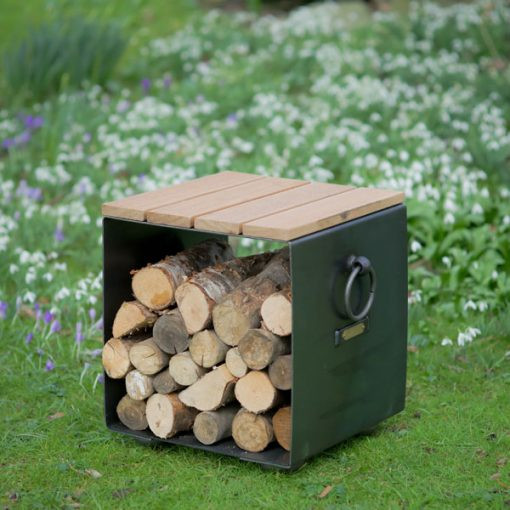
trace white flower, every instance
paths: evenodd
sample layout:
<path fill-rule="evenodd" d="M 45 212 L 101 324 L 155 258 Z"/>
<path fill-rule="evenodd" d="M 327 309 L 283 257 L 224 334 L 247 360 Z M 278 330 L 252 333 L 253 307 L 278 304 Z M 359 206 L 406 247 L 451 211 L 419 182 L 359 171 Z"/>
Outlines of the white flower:
<path fill-rule="evenodd" d="M 415 240 L 414 239 L 411 243 L 411 251 L 414 253 L 418 252 L 422 247 L 422 246 L 419 241 Z"/>
<path fill-rule="evenodd" d="M 16 273 L 19 269 L 19 267 L 15 264 L 10 264 L 9 268 L 9 272 L 12 274 Z"/>
<path fill-rule="evenodd" d="M 450 268 L 452 264 L 451 259 L 449 257 L 445 256 L 443 256 L 442 259 L 443 264 L 448 268 Z"/>
<path fill-rule="evenodd" d="M 447 224 L 451 224 L 455 223 L 455 219 L 454 215 L 450 212 L 449 212 L 445 215 L 444 220 L 444 222 Z"/>
<path fill-rule="evenodd" d="M 489 306 L 488 307 L 488 303 L 484 301 L 480 301 L 478 304 L 478 310 L 481 312 L 483 312 L 487 310 Z"/>
<path fill-rule="evenodd" d="M 472 214 L 483 214 L 484 211 L 481 205 L 477 203 L 475 203 L 472 208 Z"/>
<path fill-rule="evenodd" d="M 34 302 L 36 297 L 34 293 L 30 291 L 27 291 L 23 296 L 23 301 L 27 302 L 32 303 Z"/>
<path fill-rule="evenodd" d="M 70 296 L 71 294 L 70 290 L 66 287 L 62 287 L 55 295 L 55 299 L 58 301 L 62 300 Z"/>
<path fill-rule="evenodd" d="M 446 337 L 442 339 L 441 344 L 443 346 L 448 346 L 453 345 L 453 341 L 449 338 Z"/>
<path fill-rule="evenodd" d="M 472 300 L 468 300 L 463 307 L 464 311 L 470 310 L 477 310 L 477 306 Z"/>

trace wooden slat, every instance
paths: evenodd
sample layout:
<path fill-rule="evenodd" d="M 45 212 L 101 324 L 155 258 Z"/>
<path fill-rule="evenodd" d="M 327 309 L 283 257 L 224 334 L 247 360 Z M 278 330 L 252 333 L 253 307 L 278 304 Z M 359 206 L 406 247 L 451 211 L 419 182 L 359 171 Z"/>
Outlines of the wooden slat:
<path fill-rule="evenodd" d="M 403 202 L 404 194 L 398 191 L 368 188 L 359 188 L 341 194 L 323 199 L 278 213 L 244 224 L 242 230 L 243 235 L 287 241 L 308 234 L 372 213 Z"/>
<path fill-rule="evenodd" d="M 208 175 L 200 178 L 157 190 L 138 194 L 115 201 L 103 204 L 102 209 L 103 216 L 123 218 L 135 220 L 144 221 L 149 210 L 166 205 L 180 202 L 193 197 L 198 197 L 208 193 L 224 190 L 238 185 L 262 179 L 264 178 L 258 175 L 236 172 L 225 171 L 217 174 Z"/>
<path fill-rule="evenodd" d="M 200 216 L 195 219 L 194 226 L 198 229 L 233 234 L 241 234 L 243 224 L 269 215 L 312 202 L 353 189 L 353 187 L 332 184 L 318 183 L 311 183 L 303 186 L 234 206 Z"/>
<path fill-rule="evenodd" d="M 240 185 L 226 191 L 220 191 L 187 200 L 171 205 L 164 206 L 147 212 L 147 221 L 154 223 L 171 225 L 185 227 L 192 227 L 196 217 L 202 215 L 262 197 L 307 184 L 307 182 L 280 178 L 265 177 L 265 178 Z"/>

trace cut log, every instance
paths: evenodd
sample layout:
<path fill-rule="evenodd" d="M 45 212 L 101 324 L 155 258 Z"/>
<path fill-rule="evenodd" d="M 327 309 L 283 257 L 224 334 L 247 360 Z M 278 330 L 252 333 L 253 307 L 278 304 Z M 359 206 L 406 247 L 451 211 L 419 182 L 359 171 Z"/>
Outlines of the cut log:
<path fill-rule="evenodd" d="M 273 430 L 271 420 L 268 416 L 252 413 L 242 408 L 234 418 L 232 425 L 232 435 L 235 442 L 239 448 L 254 453 L 263 451 L 274 439 Z"/>
<path fill-rule="evenodd" d="M 194 272 L 199 271 L 209 266 L 228 260 L 233 257 L 232 251 L 227 242 L 215 239 L 209 239 L 175 255 L 169 256 L 155 264 L 150 264 L 139 270 L 132 271 L 132 289 L 135 296 L 140 302 L 152 310 L 162 310 L 174 303 L 174 291 L 180 285 Z"/>
<path fill-rule="evenodd" d="M 263 413 L 276 406 L 281 400 L 281 393 L 274 387 L 266 373 L 261 371 L 252 371 L 238 380 L 235 387 L 235 396 L 242 406 L 249 411 L 257 414 Z"/>
<path fill-rule="evenodd" d="M 283 339 L 266 330 L 260 329 L 250 329 L 243 337 L 240 341 L 238 346 L 239 352 L 243 360 L 250 369 L 257 370 L 261 370 L 267 367 L 279 356 L 290 352 L 290 342 Z"/>
<path fill-rule="evenodd" d="M 113 324 L 112 332 L 115 338 L 119 338 L 151 327 L 157 319 L 157 315 L 153 313 L 139 302 L 135 301 L 126 301 L 128 302 L 123 302 L 116 314 Z"/>
<path fill-rule="evenodd" d="M 237 378 L 230 373 L 225 364 L 224 364 L 208 373 L 192 385 L 180 392 L 179 395 L 180 400 L 186 405 L 197 409 L 201 411 L 212 411 L 233 400 L 234 396 L 234 388 Z"/>
<path fill-rule="evenodd" d="M 284 249 L 274 255 L 264 269 L 257 275 L 244 280 L 238 287 L 228 294 L 213 308 L 212 316 L 215 331 L 223 342 L 232 346 L 236 346 L 249 329 L 261 327 L 260 308 L 265 299 L 275 292 L 290 284 L 290 274 L 288 250 Z"/>
<path fill-rule="evenodd" d="M 155 322 L 153 330 L 153 338 L 157 345 L 165 352 L 172 355 L 182 352 L 188 349 L 190 340 L 183 320 L 180 313 L 177 309 L 173 309 L 160 316 Z"/>
<path fill-rule="evenodd" d="M 292 330 L 292 308 L 290 287 L 288 287 L 283 290 L 268 297 L 263 303 L 261 307 L 261 316 L 267 329 L 273 333 L 280 336 L 287 336 L 291 334 Z"/>
<path fill-rule="evenodd" d="M 216 411 L 207 411 L 201 412 L 196 416 L 193 428 L 193 432 L 198 441 L 206 445 L 210 445 L 219 441 L 232 435 L 232 421 L 239 409 L 238 407 L 232 407 L 230 406 L 219 409 Z"/>
<path fill-rule="evenodd" d="M 153 376 L 146 375 L 137 370 L 132 370 L 126 375 L 125 382 L 126 390 L 129 397 L 134 400 L 144 400 L 154 393 L 153 380 Z"/>
<path fill-rule="evenodd" d="M 169 356 L 158 347 L 152 338 L 139 342 L 132 347 L 129 352 L 130 360 L 134 367 L 142 373 L 148 375 L 153 375 L 157 373 L 167 366 L 169 361 Z"/>
<path fill-rule="evenodd" d="M 131 348 L 137 341 L 133 339 L 126 339 L 112 338 L 103 346 L 102 357 L 102 361 L 106 374 L 113 379 L 122 379 L 133 368 L 129 356 L 129 352 Z"/>
<path fill-rule="evenodd" d="M 213 306 L 227 294 L 236 288 L 243 280 L 260 272 L 272 256 L 271 252 L 232 260 L 206 268 L 200 272 L 195 274 L 176 289 L 175 298 L 189 334 L 194 334 L 210 326 Z"/>
<path fill-rule="evenodd" d="M 199 365 L 206 368 L 210 368 L 224 361 L 229 347 L 221 341 L 213 330 L 204 330 L 195 334 L 192 339 L 189 346 L 189 351 L 193 360 Z"/>
<path fill-rule="evenodd" d="M 232 347 L 227 353 L 225 358 L 225 362 L 230 372 L 235 376 L 239 378 L 247 374 L 248 368 L 246 364 L 241 357 L 239 351 L 237 347 Z"/>
<path fill-rule="evenodd" d="M 291 447 L 291 406 L 281 407 L 273 416 L 272 423 L 275 437 L 277 441 L 285 450 L 290 451 Z"/>
<path fill-rule="evenodd" d="M 191 357 L 190 353 L 187 351 L 175 355 L 170 359 L 169 368 L 169 373 L 177 383 L 183 386 L 190 386 L 199 380 L 206 372 L 204 368 L 195 363 Z"/>
<path fill-rule="evenodd" d="M 276 388 L 282 390 L 290 390 L 292 386 L 292 359 L 291 355 L 284 355 L 278 357 L 270 366 L 268 372 L 271 381 Z"/>
<path fill-rule="evenodd" d="M 142 400 L 133 400 L 126 394 L 119 402 L 116 408 L 117 415 L 122 423 L 131 430 L 144 430 L 148 427 L 148 423 L 146 415 L 146 403 Z"/>
<path fill-rule="evenodd" d="M 152 432 L 159 438 L 169 438 L 182 431 L 190 430 L 193 424 L 197 411 L 187 407 L 180 401 L 176 393 L 167 394 L 165 395 L 157 393 L 151 396 L 147 402 L 146 412 L 148 424 Z"/>
<path fill-rule="evenodd" d="M 165 394 L 172 393 L 180 390 L 183 386 L 177 383 L 170 373 L 168 368 L 166 368 L 155 376 L 154 375 L 153 384 L 154 390 L 158 393 Z"/>

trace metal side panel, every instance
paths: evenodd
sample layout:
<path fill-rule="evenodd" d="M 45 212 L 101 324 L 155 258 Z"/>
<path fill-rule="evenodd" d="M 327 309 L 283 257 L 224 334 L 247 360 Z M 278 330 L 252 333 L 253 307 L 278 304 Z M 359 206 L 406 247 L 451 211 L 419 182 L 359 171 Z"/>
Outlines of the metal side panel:
<path fill-rule="evenodd" d="M 296 468 L 309 457 L 371 427 L 404 408 L 405 400 L 407 325 L 407 231 L 405 206 L 399 205 L 367 216 L 290 242 L 293 304 L 293 336 L 292 341 L 293 367 L 291 468 Z M 368 257 L 376 273 L 377 283 L 373 305 L 368 315 L 369 330 L 335 346 L 335 331 L 352 323 L 335 312 L 331 297 L 333 293 L 341 297 L 349 274 L 341 272 L 335 282 L 335 268 L 353 254 Z M 358 277 L 353 288 L 353 306 L 358 310 L 368 293 L 366 277 Z"/>

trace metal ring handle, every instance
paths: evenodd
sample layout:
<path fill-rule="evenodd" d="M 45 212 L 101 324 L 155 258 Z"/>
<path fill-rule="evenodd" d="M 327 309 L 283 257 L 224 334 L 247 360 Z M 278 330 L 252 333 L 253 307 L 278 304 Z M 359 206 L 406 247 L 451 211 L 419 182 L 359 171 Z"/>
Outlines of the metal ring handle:
<path fill-rule="evenodd" d="M 366 257 L 350 257 L 349 264 L 352 268 L 352 270 L 347 281 L 344 294 L 345 310 L 347 316 L 354 321 L 358 321 L 367 316 L 374 302 L 376 286 L 376 277 L 375 272 L 369 261 Z M 351 304 L 351 293 L 354 282 L 358 275 L 363 275 L 368 274 L 370 281 L 370 289 L 368 299 L 366 303 L 360 312 L 356 314 L 353 312 Z"/>

